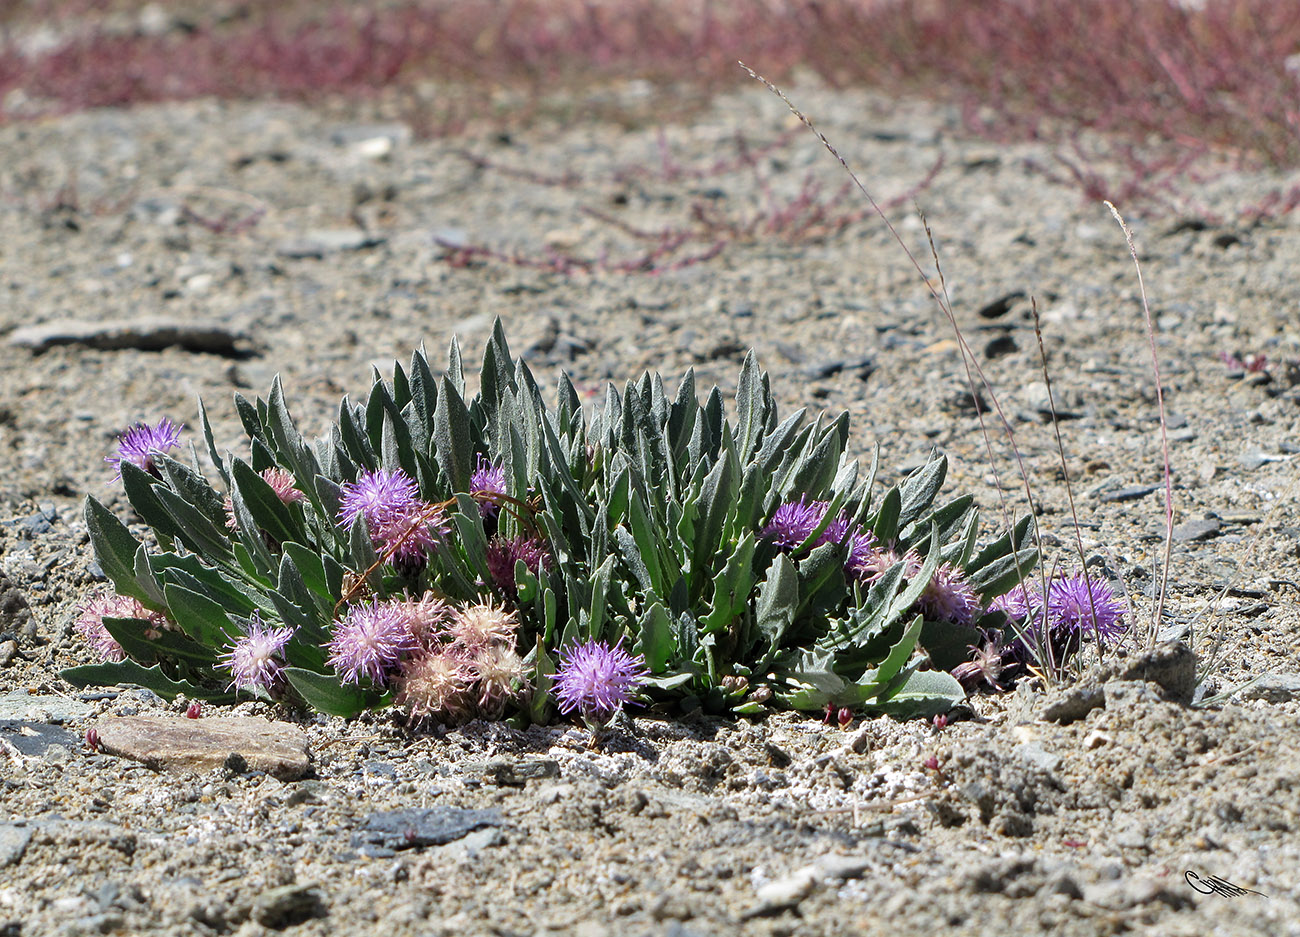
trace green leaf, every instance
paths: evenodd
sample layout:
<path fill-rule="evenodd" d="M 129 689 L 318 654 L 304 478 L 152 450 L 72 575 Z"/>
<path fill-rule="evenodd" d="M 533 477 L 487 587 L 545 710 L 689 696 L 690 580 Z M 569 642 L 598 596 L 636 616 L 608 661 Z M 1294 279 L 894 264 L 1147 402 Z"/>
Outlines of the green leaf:
<path fill-rule="evenodd" d="M 769 567 L 766 579 L 760 589 L 755 614 L 755 622 L 759 632 L 768 640 L 769 647 L 774 650 L 780 647 L 782 640 L 792 623 L 799 606 L 799 577 L 793 562 L 783 553 L 778 553 Z"/>
<path fill-rule="evenodd" d="M 755 536 L 751 531 L 742 538 L 728 559 L 724 568 L 715 580 L 710 612 L 701 622 L 702 634 L 711 634 L 724 628 L 747 607 L 754 579 L 753 570 L 753 556 L 755 548 Z"/>
<path fill-rule="evenodd" d="M 913 670 L 907 673 L 898 686 L 872 704 L 872 708 L 902 719 L 918 717 L 929 718 L 950 711 L 964 701 L 966 694 L 958 681 L 949 674 L 934 670 L 920 671 Z"/>
<path fill-rule="evenodd" d="M 248 510 L 257 529 L 264 531 L 278 544 L 305 539 L 305 533 L 293 516 L 290 510 L 261 475 L 255 472 L 241 460 L 236 458 L 232 460 L 231 471 L 233 488 Z"/>
<path fill-rule="evenodd" d="M 170 613 L 184 633 L 199 643 L 211 649 L 224 650 L 241 635 L 239 629 L 232 625 L 225 609 L 217 602 L 207 596 L 183 587 L 168 583 L 163 589 Z"/>
<path fill-rule="evenodd" d="M 890 488 L 885 494 L 875 516 L 869 525 L 880 543 L 889 543 L 895 540 L 897 536 L 901 505 L 901 497 L 898 486 Z"/>
<path fill-rule="evenodd" d="M 135 598 L 154 608 L 158 607 L 136 580 L 135 556 L 141 545 L 111 511 L 90 495 L 85 500 L 84 512 L 95 560 L 113 585 L 118 594 Z"/>
<path fill-rule="evenodd" d="M 91 686 L 121 686 L 134 685 L 150 690 L 165 699 L 172 700 L 181 695 L 191 699 L 200 699 L 216 702 L 233 702 L 236 695 L 228 691 L 220 691 L 201 688 L 185 680 L 174 680 L 165 675 L 159 666 L 145 667 L 134 661 L 127 660 L 119 662 L 110 662 L 69 668 L 61 671 L 60 676 L 70 684 L 80 688 Z"/>
<path fill-rule="evenodd" d="M 300 667 L 286 667 L 283 672 L 293 689 L 315 710 L 330 715 L 351 718 L 379 703 L 383 697 L 378 691 L 340 682 L 335 676 L 314 672 Z"/>
<path fill-rule="evenodd" d="M 543 639 L 540 634 L 537 640 L 532 683 L 534 690 L 529 706 L 529 717 L 534 724 L 545 724 L 551 705 L 550 691 L 552 684 L 552 678 L 557 668 L 553 659 L 548 655 Z"/>
<path fill-rule="evenodd" d="M 284 555 L 292 560 L 307 587 L 320 597 L 332 603 L 339 597 L 331 590 L 326 573 L 324 560 L 321 554 L 295 542 L 290 541 L 282 544 Z"/>
<path fill-rule="evenodd" d="M 159 500 L 155 491 L 155 486 L 160 484 L 152 475 L 131 462 L 124 459 L 121 463 L 121 480 L 125 494 L 138 516 L 157 533 L 170 538 L 176 538 L 180 532 L 180 528 Z"/>
<path fill-rule="evenodd" d="M 971 658 L 971 645 L 980 643 L 981 635 L 979 631 L 971 627 L 947 622 L 926 620 L 918 643 L 924 648 L 935 668 L 944 671 L 948 671 Z"/>
<path fill-rule="evenodd" d="M 156 638 L 145 637 L 145 630 L 157 627 L 146 620 L 105 616 L 103 620 L 104 627 L 121 646 L 128 656 L 142 663 L 151 663 L 155 661 L 175 661 L 182 660 L 201 667 L 210 667 L 216 663 L 217 649 L 205 647 L 183 633 L 163 629 Z"/>
<path fill-rule="evenodd" d="M 911 474 L 902 484 L 900 490 L 901 500 L 898 523 L 900 528 L 905 529 L 921 516 L 922 512 L 929 508 L 942 486 L 947 472 L 947 456 L 939 455 Z"/>
<path fill-rule="evenodd" d="M 201 398 L 198 401 L 198 410 L 201 428 L 207 452 L 224 483 L 229 484 L 229 479 L 222 459 L 216 448 L 214 436 L 205 407 Z"/>
<path fill-rule="evenodd" d="M 449 482 L 454 492 L 468 492 L 475 450 L 472 441 L 469 414 L 463 399 L 445 375 L 442 379 L 434 416 L 434 428 L 433 439 L 437 464 Z"/>
<path fill-rule="evenodd" d="M 647 608 L 639 621 L 637 638 L 633 646 L 634 651 L 643 657 L 651 674 L 663 674 L 676 649 L 671 619 L 661 602 L 655 601 Z"/>

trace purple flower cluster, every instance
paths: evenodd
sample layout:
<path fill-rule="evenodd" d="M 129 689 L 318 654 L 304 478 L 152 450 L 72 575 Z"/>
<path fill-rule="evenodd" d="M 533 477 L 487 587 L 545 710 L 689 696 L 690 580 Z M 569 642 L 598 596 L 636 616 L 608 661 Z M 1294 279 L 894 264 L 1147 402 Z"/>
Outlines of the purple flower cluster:
<path fill-rule="evenodd" d="M 492 580 L 503 593 L 512 600 L 517 598 L 517 585 L 515 575 L 517 561 L 522 561 L 527 569 L 535 575 L 544 569 L 548 571 L 553 568 L 553 559 L 545 541 L 521 535 L 513 538 L 493 537 L 487 548 L 487 563 Z"/>
<path fill-rule="evenodd" d="M 798 501 L 786 502 L 777 508 L 771 520 L 762 531 L 762 535 L 783 551 L 793 550 L 809 538 L 821 523 L 829 507 L 829 501 L 806 501 L 802 495 Z M 848 544 L 849 550 L 845 565 L 847 572 L 864 564 L 876 546 L 876 538 L 872 532 L 851 523 L 843 511 L 829 522 L 814 543 L 814 547 L 829 543 Z"/>
<path fill-rule="evenodd" d="M 180 446 L 180 434 L 184 424 L 174 424 L 165 417 L 154 427 L 142 422 L 136 423 L 118 438 L 118 451 L 104 460 L 115 466 L 114 480 L 121 476 L 121 462 L 130 462 L 145 471 L 157 475 L 157 470 L 152 459 L 153 453 L 163 453 Z"/>
<path fill-rule="evenodd" d="M 991 609 L 1004 611 L 1010 621 L 1046 636 L 1077 641 L 1090 636 L 1104 643 L 1114 642 L 1126 632 L 1125 609 L 1108 581 L 1080 572 L 1070 576 L 1055 576 L 1048 584 L 1047 599 L 1044 603 L 1040 590 L 1023 583 L 992 602 Z"/>
<path fill-rule="evenodd" d="M 479 453 L 476 458 L 476 467 L 471 475 L 470 484 L 471 492 L 476 494 L 499 495 L 506 494 L 504 467 L 492 463 Z M 499 512 L 499 504 L 490 497 L 479 499 L 479 511 L 482 518 L 487 519 L 496 517 Z"/>
<path fill-rule="evenodd" d="M 578 710 L 585 720 L 597 724 L 604 724 L 629 701 L 647 676 L 643 657 L 630 655 L 623 647 L 621 640 L 613 646 L 594 640 L 572 646 L 561 655 L 560 664 L 554 677 L 554 688 L 560 711 L 566 714 Z"/>
<path fill-rule="evenodd" d="M 119 662 L 126 658 L 125 652 L 119 643 L 108 631 L 103 622 L 103 618 L 124 618 L 144 620 L 149 623 L 145 634 L 156 637 L 166 625 L 165 616 L 160 612 L 149 610 L 133 597 L 102 593 L 88 599 L 79 609 L 78 617 L 74 622 L 74 629 L 104 661 Z"/>
<path fill-rule="evenodd" d="M 339 521 L 343 526 L 350 526 L 359 518 L 363 517 L 377 550 L 384 554 L 391 554 L 394 564 L 404 569 L 418 571 L 435 548 L 439 538 L 448 532 L 441 510 L 419 498 L 417 484 L 403 470 L 379 470 L 360 474 L 356 482 L 343 485 Z"/>
<path fill-rule="evenodd" d="M 352 607 L 341 621 L 335 623 L 328 662 L 344 682 L 382 686 L 394 685 L 396 702 L 406 708 L 413 722 L 436 716 L 458 720 L 475 713 L 498 717 L 511 700 L 522 698 L 529 690 L 523 663 L 515 649 L 518 622 L 514 613 L 488 603 L 454 608 L 430 592 L 421 597 L 361 603 Z"/>
<path fill-rule="evenodd" d="M 258 613 L 254 611 L 246 634 L 237 639 L 219 659 L 231 672 L 233 678 L 230 687 L 245 690 L 261 689 L 274 694 L 282 688 L 284 661 L 284 649 L 294 632 L 293 627 L 273 628 L 263 623 Z"/>

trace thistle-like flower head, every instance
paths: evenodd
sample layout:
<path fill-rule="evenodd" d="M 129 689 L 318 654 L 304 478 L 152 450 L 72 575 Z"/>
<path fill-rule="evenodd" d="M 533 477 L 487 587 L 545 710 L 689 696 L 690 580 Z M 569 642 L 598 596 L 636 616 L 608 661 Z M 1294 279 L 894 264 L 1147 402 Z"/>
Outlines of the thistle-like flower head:
<path fill-rule="evenodd" d="M 1070 576 L 1055 577 L 1049 585 L 1046 606 L 1047 621 L 1054 630 L 1070 636 L 1093 635 L 1103 642 L 1115 640 L 1126 631 L 1124 606 L 1116 597 L 1109 583 L 1099 577 L 1089 577 L 1083 572 Z"/>
<path fill-rule="evenodd" d="M 448 625 L 448 632 L 455 646 L 471 651 L 494 645 L 514 646 L 518 620 L 515 611 L 509 611 L 503 606 L 497 606 L 489 601 L 457 609 L 451 616 Z"/>
<path fill-rule="evenodd" d="M 400 600 L 397 605 L 416 644 L 425 648 L 431 648 L 439 642 L 453 613 L 452 606 L 432 592 L 425 592 L 420 598 L 406 597 Z"/>
<path fill-rule="evenodd" d="M 523 662 L 513 647 L 499 644 L 491 644 L 479 648 L 470 662 L 470 668 L 479 688 L 478 705 L 485 714 L 498 715 L 508 701 L 520 695 L 526 686 Z"/>
<path fill-rule="evenodd" d="M 102 623 L 104 618 L 122 618 L 143 619 L 160 629 L 165 625 L 163 613 L 147 609 L 135 598 L 109 593 L 101 593 L 87 600 L 79 609 L 78 616 L 74 623 L 74 629 L 105 661 L 120 662 L 127 657 L 122 647 Z"/>
<path fill-rule="evenodd" d="M 594 640 L 573 646 L 562 654 L 553 684 L 560 711 L 567 714 L 577 709 L 586 719 L 599 723 L 605 723 L 630 700 L 647 675 L 643 658 L 631 655 L 622 647 L 622 639 L 613 646 Z"/>
<path fill-rule="evenodd" d="M 471 475 L 470 484 L 471 492 L 483 492 L 500 495 L 506 494 L 505 476 L 503 466 L 493 464 L 480 453 L 476 457 L 476 467 Z M 479 513 L 485 519 L 497 516 L 500 504 L 489 498 L 485 498 L 479 501 Z"/>
<path fill-rule="evenodd" d="M 986 635 L 984 644 L 971 646 L 972 658 L 952 669 L 951 674 L 969 690 L 983 684 L 1001 692 L 1004 688 L 998 681 L 1007 665 L 1005 659 L 1007 649 Z"/>
<path fill-rule="evenodd" d="M 772 518 L 762 532 L 762 536 L 772 541 L 779 549 L 786 550 L 794 549 L 810 536 L 822 519 L 829 503 L 824 501 L 806 501 L 803 495 L 798 500 L 784 503 L 777 508 Z"/>
<path fill-rule="evenodd" d="M 513 599 L 517 596 L 517 584 L 515 578 L 516 563 L 521 560 L 529 571 L 537 575 L 542 569 L 553 569 L 553 560 L 545 541 L 521 535 L 513 538 L 494 537 L 488 544 L 487 563 L 493 581 L 508 596 Z"/>
<path fill-rule="evenodd" d="M 282 503 L 288 504 L 304 500 L 305 495 L 302 491 L 295 487 L 296 481 L 291 473 L 279 467 L 273 467 L 262 470 L 261 476 L 268 484 Z M 228 528 L 233 531 L 237 529 L 237 523 L 234 511 L 233 500 L 230 495 L 226 495 L 224 501 Z"/>
<path fill-rule="evenodd" d="M 156 474 L 152 453 L 163 453 L 180 446 L 180 434 L 184 424 L 174 424 L 165 417 L 154 427 L 142 422 L 136 423 L 118 438 L 118 451 L 104 460 L 115 466 L 114 479 L 120 477 L 122 461 L 130 462 L 147 472 Z"/>
<path fill-rule="evenodd" d="M 972 625 L 980 608 L 975 592 L 961 571 L 948 563 L 941 563 L 917 603 L 918 609 L 930 621 L 943 621 L 966 626 Z"/>
<path fill-rule="evenodd" d="M 344 682 L 360 683 L 363 676 L 376 686 L 387 684 L 389 671 L 395 668 L 403 657 L 416 649 L 416 642 L 408 626 L 407 618 L 399 603 L 374 601 L 354 605 L 336 626 L 328 647 L 331 653 L 328 661 Z"/>
<path fill-rule="evenodd" d="M 414 656 L 404 661 L 395 682 L 396 690 L 395 703 L 406 707 L 413 723 L 439 713 L 458 719 L 467 713 L 469 705 L 468 691 L 474 678 L 468 662 L 456 651 L 440 649 Z"/>
<path fill-rule="evenodd" d="M 358 517 L 363 517 L 373 536 L 378 529 L 404 517 L 420 506 L 417 484 L 403 470 L 379 470 L 361 473 L 356 482 L 342 485 L 339 520 L 342 525 L 351 526 Z"/>
<path fill-rule="evenodd" d="M 247 633 L 236 640 L 219 659 L 222 664 L 230 669 L 233 678 L 230 687 L 244 690 L 263 689 L 269 692 L 276 692 L 281 686 L 284 666 L 283 651 L 293 634 L 294 628 L 273 628 L 264 624 L 256 610 L 250 621 Z"/>

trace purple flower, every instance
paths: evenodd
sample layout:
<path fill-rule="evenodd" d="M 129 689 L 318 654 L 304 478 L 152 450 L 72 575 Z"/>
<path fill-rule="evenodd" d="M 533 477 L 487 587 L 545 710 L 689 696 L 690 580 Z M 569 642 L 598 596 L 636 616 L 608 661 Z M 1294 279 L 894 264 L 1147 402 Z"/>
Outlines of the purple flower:
<path fill-rule="evenodd" d="M 343 526 L 351 526 L 359 517 L 364 519 L 376 548 L 382 554 L 390 554 L 395 566 L 417 574 L 423 567 L 428 555 L 436 546 L 438 536 L 444 536 L 449 529 L 443 524 L 442 511 L 419 499 L 416 483 L 403 470 L 380 470 L 362 473 L 356 482 L 343 485 L 339 521 Z"/>
<path fill-rule="evenodd" d="M 122 461 L 130 462 L 148 473 L 157 474 L 152 458 L 152 452 L 164 453 L 169 449 L 179 447 L 180 432 L 183 428 L 183 424 L 174 425 L 169 419 L 164 418 L 154 427 L 142 422 L 136 423 L 118 438 L 118 449 L 116 453 L 107 457 L 105 461 L 116 466 L 114 479 L 120 477 Z"/>
<path fill-rule="evenodd" d="M 146 609 L 136 598 L 112 594 L 100 594 L 90 599 L 80 608 L 78 617 L 74 623 L 74 630 L 106 661 L 119 662 L 127 657 L 120 644 L 108 631 L 103 622 L 105 617 L 118 618 L 143 619 L 150 623 L 156 637 L 157 631 L 152 626 L 161 629 L 165 623 L 163 613 Z"/>
<path fill-rule="evenodd" d="M 487 563 L 492 579 L 510 599 L 517 598 L 517 584 L 515 578 L 516 562 L 522 560 L 529 571 L 536 575 L 543 569 L 548 571 L 553 568 L 553 560 L 545 541 L 520 535 L 510 539 L 495 537 L 489 542 L 487 550 Z"/>
<path fill-rule="evenodd" d="M 476 458 L 476 466 L 470 480 L 470 488 L 472 493 L 487 493 L 501 495 L 506 494 L 504 467 L 493 464 L 480 453 Z M 485 519 L 495 517 L 499 511 L 499 504 L 490 498 L 484 498 L 479 501 L 480 515 Z"/>
<path fill-rule="evenodd" d="M 973 625 L 976 615 L 980 609 L 979 603 L 974 591 L 961 571 L 948 563 L 941 563 L 917 602 L 918 609 L 928 620 L 948 622 L 965 626 Z"/>
<path fill-rule="evenodd" d="M 603 642 L 593 640 L 572 646 L 561 657 L 560 664 L 554 676 L 554 688 L 561 712 L 567 714 L 576 709 L 587 719 L 603 724 L 628 701 L 647 675 L 642 657 L 630 655 L 623 649 L 621 640 L 612 647 Z"/>
<path fill-rule="evenodd" d="M 1095 635 L 1099 641 L 1111 641 L 1123 634 L 1126 629 L 1124 621 L 1125 609 L 1107 582 L 1099 578 L 1090 578 L 1084 573 L 1078 573 L 1073 576 L 1055 578 L 1049 585 L 1046 607 L 1048 621 L 1053 629 L 1070 636 Z"/>
<path fill-rule="evenodd" d="M 376 602 L 353 605 L 343 620 L 337 624 L 328 646 L 331 654 L 328 660 L 344 682 L 359 683 L 364 676 L 377 686 L 386 685 L 389 671 L 397 666 L 403 656 L 415 650 L 417 643 L 409 627 L 407 614 L 400 603 Z"/>
<path fill-rule="evenodd" d="M 802 495 L 799 500 L 784 503 L 776 509 L 771 520 L 762 532 L 762 536 L 772 541 L 779 549 L 787 550 L 795 549 L 811 535 L 821 520 L 829 503 L 824 501 L 806 501 Z"/>
<path fill-rule="evenodd" d="M 258 613 L 254 611 L 246 634 L 238 638 L 220 660 L 231 672 L 233 679 L 230 687 L 244 690 L 263 689 L 269 692 L 277 691 L 281 684 L 284 665 L 283 655 L 284 647 L 293 635 L 294 628 L 271 628 L 263 623 Z"/>

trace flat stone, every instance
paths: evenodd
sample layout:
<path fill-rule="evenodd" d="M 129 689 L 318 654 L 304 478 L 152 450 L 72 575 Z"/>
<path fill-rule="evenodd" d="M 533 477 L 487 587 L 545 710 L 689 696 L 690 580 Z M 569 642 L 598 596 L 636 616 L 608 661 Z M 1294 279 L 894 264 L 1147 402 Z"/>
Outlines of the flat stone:
<path fill-rule="evenodd" d="M 1139 499 L 1163 488 L 1163 484 L 1153 484 L 1127 487 L 1112 491 L 1102 492 L 1098 495 L 1100 501 L 1107 503 L 1115 503 Z"/>
<path fill-rule="evenodd" d="M 1191 520 L 1174 527 L 1173 532 L 1173 539 L 1178 542 L 1191 542 L 1209 539 L 1217 535 L 1222 528 L 1222 522 L 1217 518 L 1210 517 Z"/>
<path fill-rule="evenodd" d="M 21 327 L 11 332 L 8 342 L 11 346 L 27 348 L 39 353 L 59 345 L 78 345 L 103 350 L 135 349 L 152 351 L 177 346 L 190 351 L 229 355 L 241 354 L 237 344 L 245 338 L 243 334 L 219 323 L 151 316 L 133 319 L 99 321 L 68 319 Z"/>
<path fill-rule="evenodd" d="M 467 767 L 467 771 L 472 771 L 487 780 L 500 785 L 522 786 L 531 780 L 537 780 L 560 777 L 560 765 L 555 759 L 539 756 L 526 756 L 514 758 L 501 757 Z"/>
<path fill-rule="evenodd" d="M 75 751 L 84 744 L 84 738 L 80 734 L 45 723 L 9 720 L 0 720 L 0 737 L 22 755 L 44 758 L 52 754 L 51 750 L 58 749 L 56 756 L 65 751 Z"/>
<path fill-rule="evenodd" d="M 278 255 L 292 259 L 323 258 L 327 255 L 340 252 L 360 250 L 376 246 L 384 242 L 384 238 L 374 236 L 360 229 L 348 228 L 346 229 L 322 229 L 310 231 L 303 237 L 281 243 L 275 250 Z"/>
<path fill-rule="evenodd" d="M 1240 691 L 1236 696 L 1242 700 L 1264 700 L 1270 703 L 1282 703 L 1300 699 L 1300 674 L 1292 673 L 1269 673 L 1263 675 Z"/>
<path fill-rule="evenodd" d="M 1083 719 L 1090 711 L 1105 706 L 1105 693 L 1099 686 L 1075 686 L 1053 695 L 1047 700 L 1039 712 L 1038 718 L 1045 721 L 1055 722 L 1064 725 Z"/>
<path fill-rule="evenodd" d="M 443 806 L 424 809 L 412 808 L 372 813 L 367 819 L 364 828 L 353 836 L 353 845 L 363 847 L 363 851 L 373 855 L 377 850 L 394 850 L 443 845 L 457 840 L 478 829 L 504 825 L 500 813 L 493 809 L 467 809 Z"/>
<path fill-rule="evenodd" d="M 270 929 L 283 930 L 311 919 L 326 916 L 327 912 L 320 892 L 316 884 L 292 884 L 269 889 L 260 894 L 250 903 L 249 916 L 259 924 Z"/>
<path fill-rule="evenodd" d="M 238 771 L 262 771 L 282 780 L 297 780 L 310 768 L 307 736 L 298 727 L 253 717 L 215 717 L 194 719 L 171 715 L 116 717 L 101 719 L 95 724 L 101 749 L 108 753 L 138 761 L 156 769 L 164 768 L 203 772 L 226 766 Z"/>
<path fill-rule="evenodd" d="M 94 707 L 88 703 L 62 696 L 32 694 L 23 689 L 16 689 L 0 696 L 0 721 L 13 721 L 58 724 L 84 718 L 93 712 Z"/>
<path fill-rule="evenodd" d="M 15 864 L 20 861 L 26 848 L 32 837 L 32 832 L 31 828 L 10 823 L 0 824 L 0 869 Z"/>

